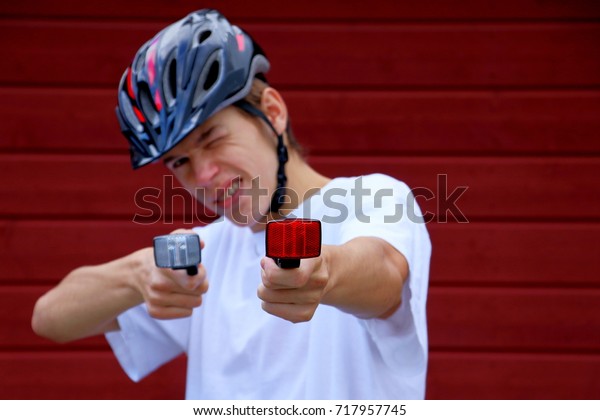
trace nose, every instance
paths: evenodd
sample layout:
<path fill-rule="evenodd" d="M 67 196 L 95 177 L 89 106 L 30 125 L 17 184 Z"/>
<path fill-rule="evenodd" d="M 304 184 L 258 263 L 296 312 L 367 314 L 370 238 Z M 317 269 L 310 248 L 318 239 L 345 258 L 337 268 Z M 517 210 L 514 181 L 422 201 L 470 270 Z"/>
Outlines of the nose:
<path fill-rule="evenodd" d="M 205 155 L 201 156 L 196 155 L 192 157 L 192 161 L 194 172 L 194 179 L 197 187 L 210 187 L 212 182 L 217 174 L 219 170 L 218 165 L 209 157 Z"/>

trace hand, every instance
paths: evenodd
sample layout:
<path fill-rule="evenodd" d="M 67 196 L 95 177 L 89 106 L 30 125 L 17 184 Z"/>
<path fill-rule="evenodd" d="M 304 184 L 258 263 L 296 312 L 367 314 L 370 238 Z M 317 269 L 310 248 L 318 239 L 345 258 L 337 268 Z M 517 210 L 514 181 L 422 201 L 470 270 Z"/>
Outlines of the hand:
<path fill-rule="evenodd" d="M 147 248 L 139 251 L 143 268 L 137 282 L 137 289 L 142 296 L 151 316 L 158 319 L 171 319 L 191 316 L 193 309 L 200 306 L 202 302 L 202 296 L 208 289 L 208 282 L 206 278 L 206 270 L 201 263 L 198 267 L 198 274 L 190 276 L 183 270 L 175 270 L 155 267 L 153 248 Z M 179 230 L 172 233 L 191 233 L 193 232 Z M 206 245 L 201 240 L 201 249 Z"/>
<path fill-rule="evenodd" d="M 265 257 L 261 260 L 262 273 L 262 283 L 258 286 L 257 295 L 262 301 L 262 307 L 266 312 L 295 323 L 309 321 L 313 316 L 317 308 L 330 286 L 327 265 L 322 255 L 315 258 L 301 260 L 300 268 L 290 269 L 279 268 L 271 258 Z"/>

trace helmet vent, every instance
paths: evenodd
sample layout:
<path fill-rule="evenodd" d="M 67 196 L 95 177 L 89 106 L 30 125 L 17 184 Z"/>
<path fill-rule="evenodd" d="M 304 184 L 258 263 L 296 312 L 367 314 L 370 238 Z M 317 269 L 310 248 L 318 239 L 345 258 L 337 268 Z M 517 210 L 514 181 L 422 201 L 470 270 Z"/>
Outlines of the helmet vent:
<path fill-rule="evenodd" d="M 164 75 L 163 86 L 163 92 L 168 108 L 172 107 L 175 103 L 177 92 L 177 63 L 175 59 L 171 59 L 167 70 Z"/>
<path fill-rule="evenodd" d="M 209 30 L 205 30 L 200 33 L 198 37 L 198 43 L 201 44 L 207 39 L 211 36 L 212 32 Z"/>
<path fill-rule="evenodd" d="M 220 56 L 223 50 L 217 50 L 212 52 L 210 56 L 206 59 L 205 64 L 197 78 L 198 81 L 193 96 L 192 109 L 194 113 L 203 103 L 207 94 L 214 88 L 216 89 L 217 83 L 219 79 L 221 70 L 222 68 L 220 64 Z"/>
<path fill-rule="evenodd" d="M 139 73 L 141 70 L 143 66 L 144 62 L 143 57 L 145 57 L 141 54 L 138 54 L 135 59 L 134 63 L 133 63 L 132 67 L 135 71 L 135 73 Z"/>
<path fill-rule="evenodd" d="M 143 113 L 152 126 L 157 126 L 159 122 L 159 116 L 157 111 L 152 100 L 149 87 L 146 83 L 141 83 L 138 85 L 139 91 L 139 100 Z"/>
<path fill-rule="evenodd" d="M 203 86 L 204 90 L 207 91 L 214 85 L 217 80 L 219 73 L 219 62 L 218 60 L 214 60 L 211 64 Z"/>

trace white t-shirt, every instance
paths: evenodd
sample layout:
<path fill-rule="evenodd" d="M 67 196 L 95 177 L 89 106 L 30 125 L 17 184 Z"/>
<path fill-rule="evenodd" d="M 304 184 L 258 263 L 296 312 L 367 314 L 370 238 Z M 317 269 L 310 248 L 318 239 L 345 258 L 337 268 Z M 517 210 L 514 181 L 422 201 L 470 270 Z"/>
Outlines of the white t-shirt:
<path fill-rule="evenodd" d="M 304 202 L 291 215 L 322 220 L 322 244 L 338 245 L 360 236 L 379 237 L 389 242 L 405 256 L 409 264 L 409 277 L 405 284 L 400 308 L 390 318 L 362 320 L 330 306 L 320 305 L 309 322 L 294 324 L 264 312 L 256 293 L 261 280 L 260 261 L 265 254 L 265 232 L 253 233 L 250 229 L 237 227 L 223 218 L 196 231 L 206 243 L 201 259 L 206 268 L 210 286 L 201 306 L 188 318 L 164 321 L 150 318 L 144 304 L 133 308 L 117 317 L 122 330 L 105 334 L 119 361 L 132 380 L 137 381 L 183 352 L 188 355 L 186 399 L 424 399 L 427 362 L 426 302 L 431 248 L 429 237 L 419 209 L 406 185 L 385 175 L 376 174 L 357 178 L 336 178 Z"/>

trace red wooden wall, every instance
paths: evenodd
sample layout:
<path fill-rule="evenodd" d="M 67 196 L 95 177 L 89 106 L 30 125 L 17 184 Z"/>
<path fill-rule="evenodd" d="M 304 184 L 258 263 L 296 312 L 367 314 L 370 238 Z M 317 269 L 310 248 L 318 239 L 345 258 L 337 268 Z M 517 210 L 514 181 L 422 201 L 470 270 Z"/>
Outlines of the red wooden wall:
<path fill-rule="evenodd" d="M 284 93 L 291 109 L 296 135 L 311 150 L 311 162 L 328 176 L 382 171 L 441 195 L 437 174 L 446 174 L 448 196 L 456 187 L 469 186 L 457 203 L 470 223 L 440 222 L 435 200 L 421 200 L 424 209 L 437 215 L 429 226 L 434 248 L 429 299 L 430 361 L 427 395 L 431 399 L 600 398 L 600 3 L 586 0 L 424 1 L 419 2 L 334 0 L 297 2 L 225 0 L 221 1 L 44 1 L 22 0 L 0 4 L 0 171 L 0 398 L 183 398 L 185 360 L 180 359 L 137 385 L 125 378 L 102 337 L 58 346 L 33 335 L 29 324 L 34 301 L 75 266 L 102 262 L 149 244 L 152 237 L 182 224 L 133 225 L 134 193 L 143 186 L 160 186 L 162 169 L 155 167 L 133 173 L 114 117 L 115 89 L 122 71 L 139 45 L 166 24 L 201 6 L 214 6 L 251 32 L 266 49 L 273 64 L 270 81 Z"/>

